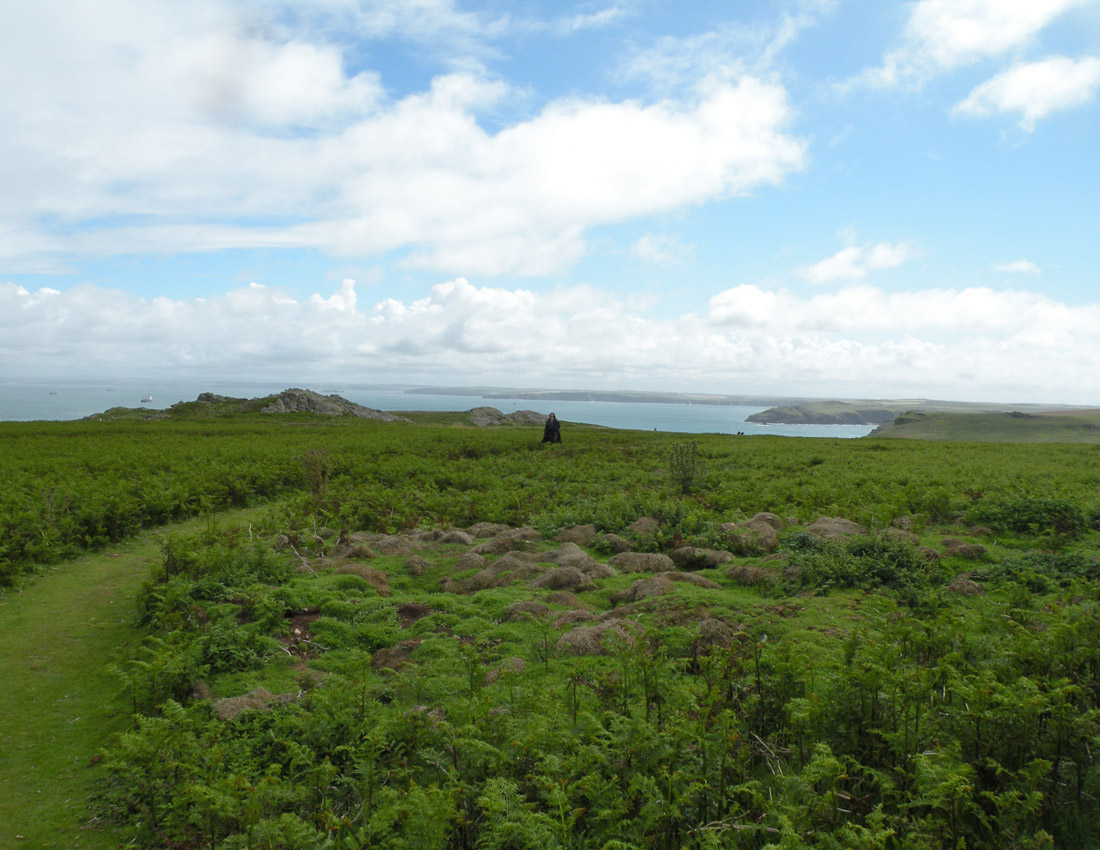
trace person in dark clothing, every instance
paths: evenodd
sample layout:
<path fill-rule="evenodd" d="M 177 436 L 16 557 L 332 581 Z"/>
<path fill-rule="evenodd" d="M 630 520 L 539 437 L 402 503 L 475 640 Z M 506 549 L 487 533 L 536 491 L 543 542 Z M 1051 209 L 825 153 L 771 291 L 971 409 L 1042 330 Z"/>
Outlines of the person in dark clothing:
<path fill-rule="evenodd" d="M 560 423 L 557 419 L 554 413 L 551 413 L 545 424 L 542 442 L 557 443 L 561 443 L 560 428 Z"/>

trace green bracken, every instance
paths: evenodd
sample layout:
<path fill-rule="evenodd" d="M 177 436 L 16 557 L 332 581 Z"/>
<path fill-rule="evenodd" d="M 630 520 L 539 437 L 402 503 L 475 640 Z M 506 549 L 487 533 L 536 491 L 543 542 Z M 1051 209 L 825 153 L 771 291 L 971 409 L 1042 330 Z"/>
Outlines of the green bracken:
<path fill-rule="evenodd" d="M 695 436 L 691 487 L 678 476 L 684 436 L 570 427 L 568 443 L 546 451 L 535 428 L 494 429 L 243 414 L 210 420 L 2 425 L 3 471 L 13 483 L 0 502 L 5 580 L 33 594 L 8 593 L 0 611 L 22 617 L 86 568 L 100 580 L 111 553 L 44 568 L 179 517 L 210 517 L 146 550 L 152 567 L 128 579 L 134 616 L 117 624 L 96 676 L 115 681 L 90 717 L 98 727 L 51 745 L 49 728 L 28 729 L 24 750 L 39 742 L 45 766 L 80 761 L 81 799 L 84 845 L 159 848 L 785 848 L 1092 847 L 1100 838 L 1100 631 L 1100 533 L 1095 530 L 1100 447 L 1088 446 Z M 582 537 L 582 550 L 554 542 L 563 530 L 589 525 L 690 565 L 653 575 L 608 567 L 612 537 Z M 863 527 L 830 541 L 808 528 L 821 515 Z M 745 547 L 746 521 L 764 511 L 778 533 Z M 212 512 L 255 503 L 244 519 L 220 520 Z M 26 677 L 7 628 L 11 670 Z M 728 547 L 745 553 L 721 560 L 706 554 Z M 35 623 L 39 642 L 59 625 Z"/>

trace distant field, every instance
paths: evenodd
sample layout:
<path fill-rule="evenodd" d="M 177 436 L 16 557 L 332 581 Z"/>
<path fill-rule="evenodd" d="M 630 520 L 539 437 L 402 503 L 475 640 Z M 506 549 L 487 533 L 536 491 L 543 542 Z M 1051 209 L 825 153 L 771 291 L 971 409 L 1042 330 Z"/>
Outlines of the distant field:
<path fill-rule="evenodd" d="M 1081 410 L 1035 414 L 1017 412 L 1003 413 L 904 413 L 891 423 L 880 427 L 870 437 L 877 438 L 928 440 L 999 442 L 1100 443 L 1100 410 Z"/>

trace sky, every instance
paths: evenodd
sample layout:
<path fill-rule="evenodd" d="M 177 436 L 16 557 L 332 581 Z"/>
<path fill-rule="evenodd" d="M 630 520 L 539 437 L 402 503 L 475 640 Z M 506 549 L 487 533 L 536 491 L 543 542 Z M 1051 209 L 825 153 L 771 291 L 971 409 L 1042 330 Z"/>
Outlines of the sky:
<path fill-rule="evenodd" d="M 0 5 L 0 380 L 128 378 L 640 390 L 880 399 L 910 398 L 1100 405 L 1100 0 L 743 0 L 476 0 L 38 0 Z"/>

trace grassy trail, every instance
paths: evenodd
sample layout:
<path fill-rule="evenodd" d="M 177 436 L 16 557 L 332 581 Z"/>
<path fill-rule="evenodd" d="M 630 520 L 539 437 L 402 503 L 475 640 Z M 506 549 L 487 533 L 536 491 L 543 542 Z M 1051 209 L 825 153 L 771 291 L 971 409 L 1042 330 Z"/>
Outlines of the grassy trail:
<path fill-rule="evenodd" d="M 144 533 L 101 553 L 85 556 L 42 572 L 17 591 L 0 596 L 0 850 L 15 848 L 113 848 L 123 847 L 120 837 L 109 829 L 89 828 L 88 795 L 96 778 L 92 758 L 109 735 L 129 725 L 125 702 L 119 699 L 120 684 L 108 666 L 127 657 L 141 639 L 131 626 L 134 594 L 159 558 L 164 534 L 198 529 L 206 520 L 195 520 Z M 245 518 L 250 511 L 234 511 L 218 517 L 230 522 Z"/>

